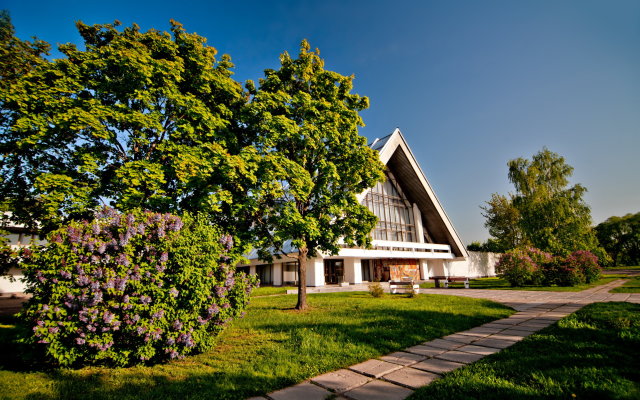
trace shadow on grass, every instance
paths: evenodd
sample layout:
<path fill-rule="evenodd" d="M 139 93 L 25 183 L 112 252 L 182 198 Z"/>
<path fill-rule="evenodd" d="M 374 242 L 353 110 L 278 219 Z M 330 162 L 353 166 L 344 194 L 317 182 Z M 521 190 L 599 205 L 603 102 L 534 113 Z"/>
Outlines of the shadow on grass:
<path fill-rule="evenodd" d="M 601 303 L 588 306 L 577 313 L 509 348 L 473 364 L 455 371 L 429 386 L 418 390 L 410 399 L 543 399 L 548 398 L 635 399 L 640 398 L 640 305 L 624 303 Z"/>

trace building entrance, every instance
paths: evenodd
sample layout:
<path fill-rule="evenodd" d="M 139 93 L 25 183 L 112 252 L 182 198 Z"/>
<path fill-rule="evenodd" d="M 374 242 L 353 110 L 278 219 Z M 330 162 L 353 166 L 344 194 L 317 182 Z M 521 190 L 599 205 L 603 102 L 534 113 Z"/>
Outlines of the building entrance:
<path fill-rule="evenodd" d="M 336 260 L 330 259 L 328 260 L 324 260 L 325 278 L 325 284 L 341 284 L 344 280 L 344 260 Z"/>

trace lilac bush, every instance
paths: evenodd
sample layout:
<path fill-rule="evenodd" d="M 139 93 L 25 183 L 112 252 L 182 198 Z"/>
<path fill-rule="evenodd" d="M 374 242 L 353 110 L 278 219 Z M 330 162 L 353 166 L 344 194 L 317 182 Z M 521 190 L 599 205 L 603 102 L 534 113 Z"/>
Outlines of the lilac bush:
<path fill-rule="evenodd" d="M 542 265 L 552 259 L 551 255 L 533 247 L 527 247 L 529 248 L 515 249 L 503 254 L 496 265 L 495 269 L 497 274 L 502 278 L 506 280 L 513 286 L 536 285 L 541 283 L 544 277 L 543 272 Z"/>
<path fill-rule="evenodd" d="M 48 359 L 61 366 L 96 364 L 123 366 L 167 360 L 210 349 L 214 344 L 216 337 L 231 320 L 242 315 L 248 303 L 251 289 L 255 286 L 255 278 L 235 273 L 232 251 L 233 238 L 220 232 L 198 217 L 142 212 L 122 214 L 106 207 L 96 214 L 93 221 L 74 222 L 50 234 L 47 245 L 34 252 L 22 265 L 29 291 L 33 296 L 20 315 L 30 327 L 30 334 L 25 341 L 43 349 Z"/>
<path fill-rule="evenodd" d="M 589 251 L 579 250 L 569 255 L 565 260 L 566 264 L 580 271 L 583 276 L 586 283 L 591 283 L 597 281 L 600 277 L 602 270 L 598 263 L 598 257 Z"/>

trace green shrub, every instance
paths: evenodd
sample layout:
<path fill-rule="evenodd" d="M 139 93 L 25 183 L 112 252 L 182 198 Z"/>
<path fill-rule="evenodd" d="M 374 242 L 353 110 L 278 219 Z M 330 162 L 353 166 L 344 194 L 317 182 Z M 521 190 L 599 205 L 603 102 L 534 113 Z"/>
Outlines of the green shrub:
<path fill-rule="evenodd" d="M 369 293 L 374 297 L 377 298 L 384 296 L 384 290 L 380 282 L 372 282 L 368 284 Z"/>
<path fill-rule="evenodd" d="M 256 280 L 234 272 L 233 260 L 228 257 L 234 241 L 200 218 L 186 215 L 183 219 L 169 214 L 138 212 L 124 215 L 106 207 L 96 215 L 94 221 L 74 222 L 50 234 L 47 245 L 36 250 L 23 264 L 28 291 L 34 295 L 20 315 L 30 328 L 30 335 L 22 340 L 43 351 L 48 361 L 64 366 L 95 364 L 123 366 L 167 360 L 210 349 L 226 324 L 243 313 Z"/>
<path fill-rule="evenodd" d="M 542 271 L 541 264 L 547 261 L 552 257 L 549 254 L 534 248 L 526 248 L 522 249 L 515 249 L 503 254 L 496 265 L 495 269 L 497 274 L 502 278 L 506 280 L 514 287 L 528 285 L 535 285 L 540 284 L 543 280 L 544 276 Z"/>

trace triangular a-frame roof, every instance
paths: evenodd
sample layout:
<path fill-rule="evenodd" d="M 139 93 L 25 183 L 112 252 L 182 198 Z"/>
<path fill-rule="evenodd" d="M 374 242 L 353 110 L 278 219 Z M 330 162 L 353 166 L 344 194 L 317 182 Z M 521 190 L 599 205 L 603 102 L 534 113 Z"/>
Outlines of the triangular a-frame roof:
<path fill-rule="evenodd" d="M 410 200 L 417 205 L 423 217 L 424 226 L 435 243 L 450 245 L 452 253 L 457 257 L 469 257 L 463 243 L 419 165 L 400 130 L 396 128 L 393 133 L 381 139 L 377 139 L 370 145 L 372 149 L 379 151 L 381 160 L 393 174 L 400 183 L 405 193 Z M 362 200 L 370 189 L 360 194 L 359 199 Z"/>

